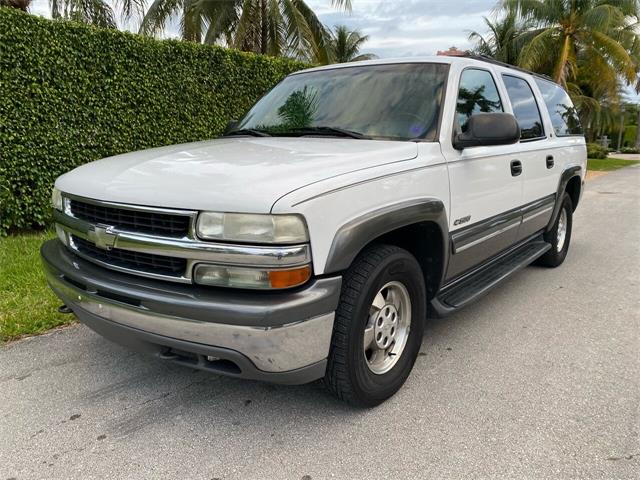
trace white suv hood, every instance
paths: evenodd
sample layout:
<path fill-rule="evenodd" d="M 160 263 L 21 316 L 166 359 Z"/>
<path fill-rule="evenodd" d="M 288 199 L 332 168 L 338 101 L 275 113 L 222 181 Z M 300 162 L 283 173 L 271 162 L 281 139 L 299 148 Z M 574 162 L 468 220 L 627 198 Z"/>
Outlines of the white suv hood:
<path fill-rule="evenodd" d="M 234 137 L 158 148 L 111 157 L 84 165 L 60 177 L 56 182 L 56 187 L 64 192 L 101 200 L 141 205 L 198 210 L 257 213 L 268 213 L 277 199 L 294 190 L 315 182 L 354 171 L 413 158 L 417 155 L 416 143 L 332 138 L 316 138 Z"/>

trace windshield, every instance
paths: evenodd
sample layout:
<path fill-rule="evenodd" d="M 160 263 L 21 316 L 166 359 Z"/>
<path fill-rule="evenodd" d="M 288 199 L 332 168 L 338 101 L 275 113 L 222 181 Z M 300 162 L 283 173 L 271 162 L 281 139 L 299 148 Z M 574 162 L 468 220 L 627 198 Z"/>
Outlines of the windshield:
<path fill-rule="evenodd" d="M 286 136 L 312 134 L 361 136 L 378 139 L 402 140 L 419 139 L 432 141 L 436 139 L 443 94 L 448 72 L 448 64 L 395 64 L 339 68 L 291 75 L 285 79 L 259 101 L 254 106 L 237 126 L 238 131 L 259 131 L 274 135 Z"/>

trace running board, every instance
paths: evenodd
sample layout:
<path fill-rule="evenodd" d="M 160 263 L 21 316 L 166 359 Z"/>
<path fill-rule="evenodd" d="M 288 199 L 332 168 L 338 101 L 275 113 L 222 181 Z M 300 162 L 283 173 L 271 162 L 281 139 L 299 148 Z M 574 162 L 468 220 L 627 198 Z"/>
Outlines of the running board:
<path fill-rule="evenodd" d="M 545 253 L 551 248 L 550 244 L 539 239 L 525 244 L 476 272 L 449 287 L 445 287 L 431 302 L 431 306 L 438 317 L 443 317 L 475 301 L 516 272 L 527 266 Z"/>

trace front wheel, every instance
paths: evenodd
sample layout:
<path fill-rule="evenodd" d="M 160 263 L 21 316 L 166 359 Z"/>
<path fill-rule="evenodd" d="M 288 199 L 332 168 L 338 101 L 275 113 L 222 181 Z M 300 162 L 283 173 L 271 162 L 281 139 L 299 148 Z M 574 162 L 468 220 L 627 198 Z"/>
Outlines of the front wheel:
<path fill-rule="evenodd" d="M 378 245 L 369 248 L 359 255 L 344 276 L 341 298 L 337 309 L 325 383 L 331 392 L 339 398 L 357 406 L 371 407 L 379 404 L 396 393 L 406 380 L 414 364 L 421 345 L 426 314 L 426 291 L 422 270 L 416 259 L 406 250 L 390 245 Z"/>
<path fill-rule="evenodd" d="M 561 208 L 554 225 L 552 229 L 544 235 L 544 239 L 553 247 L 537 260 L 537 264 L 549 267 L 557 267 L 563 263 L 567 255 L 570 243 L 572 228 L 572 218 L 573 208 L 571 199 L 569 195 L 565 192 L 562 202 Z"/>

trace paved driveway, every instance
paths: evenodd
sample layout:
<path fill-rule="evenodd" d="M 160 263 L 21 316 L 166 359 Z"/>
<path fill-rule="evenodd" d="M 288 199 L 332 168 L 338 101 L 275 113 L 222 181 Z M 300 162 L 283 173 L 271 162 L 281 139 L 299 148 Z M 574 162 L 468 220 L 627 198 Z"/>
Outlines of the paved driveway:
<path fill-rule="evenodd" d="M 609 154 L 609 157 L 627 160 L 635 160 L 640 161 L 640 154 Z"/>
<path fill-rule="evenodd" d="M 0 348 L 0 480 L 36 478 L 162 478 L 219 479 L 432 478 L 640 478 L 640 285 L 640 168 L 630 168 L 591 181 L 576 217 L 572 248 L 565 264 L 557 270 L 530 267 L 472 307 L 448 319 L 429 322 L 417 365 L 402 391 L 381 407 L 367 411 L 351 409 L 327 396 L 319 385 L 285 387 L 228 379 L 167 364 L 129 352 L 107 342 L 81 325 Z"/>

